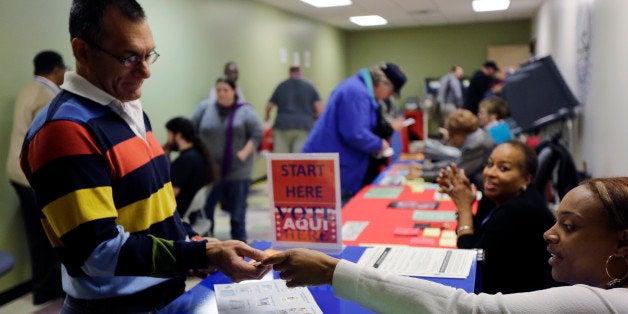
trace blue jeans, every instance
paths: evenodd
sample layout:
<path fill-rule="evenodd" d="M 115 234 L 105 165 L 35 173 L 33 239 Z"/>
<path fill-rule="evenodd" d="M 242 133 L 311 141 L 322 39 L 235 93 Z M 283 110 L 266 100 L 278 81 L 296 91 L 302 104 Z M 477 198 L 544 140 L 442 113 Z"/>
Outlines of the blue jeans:
<path fill-rule="evenodd" d="M 247 238 L 245 225 L 247 204 L 247 198 L 252 180 L 248 179 L 247 180 L 225 181 L 221 182 L 214 186 L 208 197 L 204 208 L 208 219 L 212 222 L 211 230 L 212 236 L 214 231 L 214 219 L 215 207 L 220 201 L 222 209 L 230 213 L 231 235 L 232 239 L 240 240 L 246 242 Z"/>

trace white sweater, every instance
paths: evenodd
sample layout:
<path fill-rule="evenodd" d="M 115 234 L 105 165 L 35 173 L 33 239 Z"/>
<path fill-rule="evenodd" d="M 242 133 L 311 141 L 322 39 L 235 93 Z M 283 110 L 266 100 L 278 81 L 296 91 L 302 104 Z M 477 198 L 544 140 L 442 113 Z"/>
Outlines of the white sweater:
<path fill-rule="evenodd" d="M 335 295 L 341 298 L 353 301 L 376 312 L 385 313 L 512 313 L 628 313 L 628 289 L 618 288 L 608 290 L 584 285 L 563 286 L 531 292 L 508 294 L 504 295 L 500 293 L 492 295 L 482 293 L 478 295 L 429 281 L 415 278 L 394 275 L 368 267 L 360 266 L 342 259 L 336 268 L 333 277 L 333 286 Z"/>

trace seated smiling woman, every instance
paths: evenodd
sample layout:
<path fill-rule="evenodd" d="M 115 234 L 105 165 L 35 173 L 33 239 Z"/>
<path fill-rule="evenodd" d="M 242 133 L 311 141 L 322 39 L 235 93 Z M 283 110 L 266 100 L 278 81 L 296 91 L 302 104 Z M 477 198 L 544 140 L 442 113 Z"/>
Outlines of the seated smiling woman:
<path fill-rule="evenodd" d="M 557 221 L 544 235 L 551 257 L 549 261 L 553 278 L 570 285 L 535 291 L 502 295 L 481 294 L 477 295 L 422 279 L 392 275 L 367 266 L 359 266 L 345 260 L 339 260 L 319 252 L 305 249 L 293 249 L 266 258 L 261 264 L 273 266 L 287 282 L 288 287 L 327 284 L 332 285 L 336 296 L 356 302 L 374 311 L 382 313 L 414 313 L 425 312 L 442 313 L 459 312 L 463 313 L 478 312 L 494 313 L 501 312 L 540 313 L 628 313 L 628 225 L 628 177 L 590 180 L 571 190 L 562 200 L 557 211 Z M 512 268 L 512 274 L 522 269 Z"/>
<path fill-rule="evenodd" d="M 437 180 L 441 189 L 449 195 L 456 205 L 458 216 L 457 232 L 458 236 L 458 248 L 479 248 L 484 250 L 484 261 L 482 271 L 482 292 L 491 293 L 509 293 L 531 291 L 559 285 L 552 280 L 547 260 L 549 256 L 542 234 L 554 224 L 555 218 L 546 206 L 546 202 L 536 190 L 527 188 L 531 182 L 537 167 L 537 157 L 534 151 L 520 141 L 507 141 L 493 150 L 483 170 L 483 196 L 478 205 L 477 214 L 472 214 L 472 207 L 476 198 L 476 190 L 462 171 L 454 164 L 441 171 Z"/>

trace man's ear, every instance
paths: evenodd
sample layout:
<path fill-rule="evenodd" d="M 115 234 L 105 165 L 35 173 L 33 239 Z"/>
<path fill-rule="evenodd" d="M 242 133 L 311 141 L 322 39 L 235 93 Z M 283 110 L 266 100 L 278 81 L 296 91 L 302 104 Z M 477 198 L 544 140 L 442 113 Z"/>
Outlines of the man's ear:
<path fill-rule="evenodd" d="M 75 57 L 77 63 L 80 64 L 86 64 L 89 56 L 89 51 L 88 51 L 90 48 L 88 44 L 83 40 L 79 38 L 73 38 L 71 41 L 72 50 Z"/>

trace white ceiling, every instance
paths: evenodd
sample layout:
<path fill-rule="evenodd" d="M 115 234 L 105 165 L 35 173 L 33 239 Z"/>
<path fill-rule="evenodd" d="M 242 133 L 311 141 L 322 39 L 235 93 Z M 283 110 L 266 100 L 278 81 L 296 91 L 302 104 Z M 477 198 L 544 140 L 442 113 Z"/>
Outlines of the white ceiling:
<path fill-rule="evenodd" d="M 326 8 L 316 8 L 298 0 L 256 0 L 268 5 L 299 15 L 344 29 L 351 30 L 381 28 L 391 28 L 472 23 L 498 21 L 531 18 L 545 0 L 511 0 L 510 6 L 507 11 L 475 13 L 472 9 L 471 4 L 472 0 L 352 0 L 353 4 L 349 6 Z M 389 21 L 388 26 L 360 27 L 350 22 L 348 17 L 359 15 L 372 15 L 377 14 Z"/>

